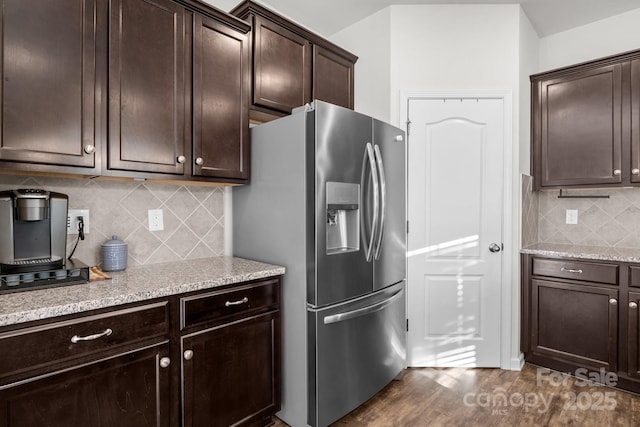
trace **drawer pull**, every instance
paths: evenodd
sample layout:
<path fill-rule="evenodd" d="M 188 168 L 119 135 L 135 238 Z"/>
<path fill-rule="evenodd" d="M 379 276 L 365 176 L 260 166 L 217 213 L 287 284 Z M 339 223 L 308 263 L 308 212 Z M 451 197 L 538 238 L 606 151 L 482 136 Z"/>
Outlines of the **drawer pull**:
<path fill-rule="evenodd" d="M 227 301 L 225 302 L 225 306 L 228 307 L 240 305 L 244 304 L 248 302 L 248 297 L 245 297 L 240 300 L 234 301 Z"/>
<path fill-rule="evenodd" d="M 171 361 L 169 357 L 162 357 L 159 363 L 162 368 L 166 368 L 170 365 Z"/>
<path fill-rule="evenodd" d="M 186 350 L 185 352 L 184 350 L 183 356 L 185 360 L 190 360 L 192 359 L 194 354 L 192 350 Z"/>
<path fill-rule="evenodd" d="M 613 305 L 617 305 L 617 301 L 618 302 L 615 298 L 611 298 L 609 301 L 610 304 Z"/>
<path fill-rule="evenodd" d="M 575 273 L 582 274 L 583 272 L 583 270 L 581 269 L 569 269 L 562 267 L 561 270 L 563 272 Z"/>
<path fill-rule="evenodd" d="M 95 334 L 84 337 L 81 337 L 77 335 L 75 335 L 71 338 L 71 342 L 73 343 L 77 343 L 81 341 L 90 341 L 98 339 L 102 337 L 111 335 L 113 331 L 109 328 L 104 331 L 100 333 Z"/>
<path fill-rule="evenodd" d="M 639 305 L 635 302 L 631 302 L 630 301 L 629 306 L 632 309 L 636 309 L 638 306 Z"/>

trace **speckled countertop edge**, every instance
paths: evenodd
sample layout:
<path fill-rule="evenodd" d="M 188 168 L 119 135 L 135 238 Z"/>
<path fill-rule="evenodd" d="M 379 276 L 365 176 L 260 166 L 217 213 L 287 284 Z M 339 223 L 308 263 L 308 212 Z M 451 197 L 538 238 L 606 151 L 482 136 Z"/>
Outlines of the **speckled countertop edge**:
<path fill-rule="evenodd" d="M 235 257 L 215 257 L 203 259 L 172 262 L 130 267 L 126 271 L 108 273 L 112 279 L 90 283 L 19 292 L 0 295 L 0 326 L 5 326 L 108 307 L 137 302 L 236 283 L 282 275 L 286 268 Z"/>
<path fill-rule="evenodd" d="M 640 249 L 590 246 L 571 245 L 563 244 L 538 243 L 524 247 L 520 251 L 521 253 L 553 257 L 566 257 L 584 259 L 607 261 L 640 263 Z"/>

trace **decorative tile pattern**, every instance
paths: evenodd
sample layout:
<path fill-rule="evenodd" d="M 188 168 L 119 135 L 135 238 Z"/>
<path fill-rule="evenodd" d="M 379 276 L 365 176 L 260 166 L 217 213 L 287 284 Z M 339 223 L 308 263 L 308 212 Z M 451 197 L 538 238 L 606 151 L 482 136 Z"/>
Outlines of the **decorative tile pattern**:
<path fill-rule="evenodd" d="M 79 242 L 74 257 L 89 265 L 100 265 L 100 246 L 113 235 L 128 243 L 128 266 L 151 264 L 161 262 L 202 258 L 224 255 L 224 204 L 223 189 L 219 187 L 175 185 L 160 183 L 145 183 L 132 181 L 95 180 L 76 178 L 35 177 L 0 175 L 0 191 L 21 188 L 40 188 L 66 194 L 69 198 L 69 208 L 90 209 L 90 231 L 85 240 Z M 148 209 L 163 209 L 164 231 L 148 231 Z M 77 235 L 69 235 L 67 242 L 68 253 L 73 248 Z"/>
<path fill-rule="evenodd" d="M 522 175 L 522 247 L 527 246 L 538 242 L 538 222 L 539 208 L 538 193 L 532 191 L 533 179 L 531 176 L 526 175 Z"/>
<path fill-rule="evenodd" d="M 544 243 L 611 247 L 640 249 L 640 188 L 585 189 L 567 190 L 566 193 L 573 195 L 609 195 L 610 198 L 558 199 L 559 190 L 550 190 L 537 192 L 538 204 L 538 215 L 537 221 L 538 233 L 537 240 L 529 240 L 533 233 L 528 234 L 525 240 L 525 219 L 526 209 L 533 204 L 529 199 L 530 195 L 525 190 L 525 180 L 523 180 L 523 247 L 539 242 Z M 578 210 L 578 224 L 574 225 L 565 224 L 566 209 L 573 209 Z"/>

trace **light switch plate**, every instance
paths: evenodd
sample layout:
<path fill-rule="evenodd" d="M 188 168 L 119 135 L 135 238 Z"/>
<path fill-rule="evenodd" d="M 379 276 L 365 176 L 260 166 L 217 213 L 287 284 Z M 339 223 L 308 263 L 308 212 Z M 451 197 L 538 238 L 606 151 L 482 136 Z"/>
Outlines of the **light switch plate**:
<path fill-rule="evenodd" d="M 148 215 L 149 231 L 160 231 L 164 230 L 163 221 L 163 209 L 148 209 Z"/>
<path fill-rule="evenodd" d="M 573 225 L 578 224 L 578 210 L 571 209 L 567 209 L 566 212 L 566 224 L 570 224 Z"/>

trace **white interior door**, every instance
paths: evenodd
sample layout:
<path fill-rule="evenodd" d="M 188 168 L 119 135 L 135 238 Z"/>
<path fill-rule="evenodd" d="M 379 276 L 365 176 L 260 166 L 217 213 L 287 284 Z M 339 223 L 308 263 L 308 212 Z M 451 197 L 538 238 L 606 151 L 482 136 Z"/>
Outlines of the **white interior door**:
<path fill-rule="evenodd" d="M 494 98 L 478 99 L 410 99 L 408 103 L 408 117 L 411 124 L 408 139 L 408 214 L 409 224 L 408 247 L 408 366 L 451 366 L 500 367 L 502 253 L 504 113 L 503 99 Z"/>

